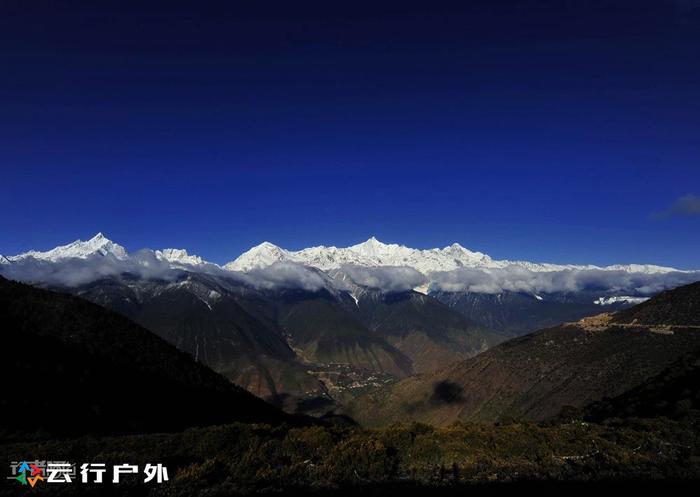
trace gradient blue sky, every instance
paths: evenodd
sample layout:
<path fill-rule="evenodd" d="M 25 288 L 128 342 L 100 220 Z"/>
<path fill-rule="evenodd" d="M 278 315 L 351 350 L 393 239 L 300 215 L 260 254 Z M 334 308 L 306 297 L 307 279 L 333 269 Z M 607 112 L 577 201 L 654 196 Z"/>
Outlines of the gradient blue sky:
<path fill-rule="evenodd" d="M 692 210 L 700 190 L 700 2 L 692 0 L 645 2 L 476 2 L 378 5 L 266 4 L 259 10 L 209 2 L 206 7 L 172 1 L 145 7 L 123 2 L 3 2 L 0 8 L 0 212 L 0 254 L 13 254 L 33 248 L 45 249 L 102 231 L 129 249 L 183 247 L 214 262 L 226 262 L 264 239 L 291 249 L 320 244 L 349 245 L 375 235 L 381 240 L 425 248 L 456 242 L 499 258 L 589 263 L 644 262 L 700 269 L 700 212 Z"/>

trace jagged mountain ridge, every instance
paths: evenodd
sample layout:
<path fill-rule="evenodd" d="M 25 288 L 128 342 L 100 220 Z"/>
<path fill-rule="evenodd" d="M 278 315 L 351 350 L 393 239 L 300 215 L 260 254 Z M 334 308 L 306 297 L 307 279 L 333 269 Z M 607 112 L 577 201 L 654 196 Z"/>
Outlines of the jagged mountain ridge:
<path fill-rule="evenodd" d="M 570 269 L 588 270 L 593 269 L 646 273 L 685 272 L 674 268 L 649 264 L 620 264 L 605 266 L 570 264 L 539 263 L 515 260 L 496 260 L 485 254 L 469 250 L 457 243 L 440 249 L 415 249 L 397 244 L 385 244 L 372 237 L 365 242 L 344 248 L 332 246 L 320 246 L 307 248 L 297 251 L 289 251 L 266 241 L 257 245 L 221 267 L 235 271 L 247 271 L 268 266 L 276 262 L 291 261 L 325 270 L 336 269 L 346 265 L 354 265 L 371 267 L 384 266 L 408 266 L 424 274 L 439 271 L 448 271 L 464 267 L 481 268 L 503 268 L 509 266 L 519 266 L 531 271 L 556 271 Z M 96 253 L 113 255 L 119 259 L 127 259 L 128 253 L 124 247 L 106 238 L 101 232 L 86 241 L 79 240 L 44 252 L 34 250 L 13 256 L 0 256 L 4 263 L 10 263 L 31 257 L 52 262 L 71 257 L 83 258 Z M 158 258 L 176 264 L 182 264 L 190 266 L 217 265 L 198 256 L 189 254 L 185 249 L 166 248 L 154 251 Z"/>
<path fill-rule="evenodd" d="M 343 268 L 355 267 L 384 272 L 383 278 L 367 277 L 360 285 L 376 284 L 379 289 L 395 291 L 396 284 L 425 293 L 465 293 L 493 295 L 508 291 L 528 293 L 540 300 L 548 293 L 579 291 L 589 286 L 598 292 L 593 301 L 601 305 L 620 300 L 645 298 L 659 291 L 700 279 L 700 272 L 685 271 L 663 266 L 632 264 L 601 267 L 593 265 L 567 265 L 491 259 L 487 254 L 469 251 L 457 243 L 442 249 L 418 250 L 395 244 L 384 244 L 373 237 L 363 243 L 345 248 L 319 246 L 293 252 L 265 242 L 246 252 L 230 263 L 221 266 L 207 261 L 182 249 L 143 250 L 130 254 L 122 247 L 99 233 L 90 240 L 74 242 L 45 252 L 32 251 L 17 255 L 0 257 L 0 270 L 10 278 L 41 283 L 50 277 L 68 279 L 66 275 L 52 274 L 56 268 L 75 260 L 85 262 L 79 269 L 83 283 L 91 278 L 97 279 L 106 273 L 133 272 L 150 276 L 168 269 L 181 269 L 205 273 L 224 272 L 261 287 L 286 286 L 303 286 L 308 289 L 346 290 L 346 283 L 333 274 L 338 272 L 347 275 Z"/>
<path fill-rule="evenodd" d="M 264 267 L 280 261 L 291 261 L 325 270 L 336 269 L 345 265 L 352 265 L 372 267 L 381 266 L 408 266 L 426 275 L 436 271 L 449 271 L 460 268 L 502 268 L 510 266 L 518 266 L 531 271 L 557 271 L 569 269 L 594 269 L 648 273 L 659 273 L 677 271 L 673 268 L 647 264 L 621 264 L 604 267 L 588 265 L 536 263 L 524 261 L 496 260 L 485 254 L 471 251 L 456 243 L 441 249 L 436 248 L 427 250 L 415 249 L 397 244 L 385 244 L 372 237 L 365 242 L 345 248 L 321 246 L 308 248 L 297 251 L 289 251 L 267 242 L 252 248 L 224 266 L 228 270 L 244 271 Z"/>

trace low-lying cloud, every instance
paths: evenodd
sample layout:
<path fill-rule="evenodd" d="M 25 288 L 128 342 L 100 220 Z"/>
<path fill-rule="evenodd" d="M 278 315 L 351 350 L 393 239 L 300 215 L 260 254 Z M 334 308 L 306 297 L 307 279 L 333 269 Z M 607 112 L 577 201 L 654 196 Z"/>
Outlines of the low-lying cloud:
<path fill-rule="evenodd" d="M 172 267 L 170 263 L 157 257 L 152 250 L 144 249 L 131 254 L 125 259 L 118 259 L 111 254 L 95 254 L 85 258 L 66 258 L 55 262 L 36 259 L 29 257 L 0 266 L 0 274 L 7 278 L 28 283 L 59 287 L 76 287 L 106 278 L 128 277 L 149 280 L 176 281 L 186 270 Z M 245 285 L 260 289 L 298 288 L 310 291 L 316 291 L 324 286 L 324 280 L 318 271 L 292 262 L 278 262 L 268 267 L 245 273 L 241 273 L 224 270 L 215 265 L 197 267 L 197 271 L 216 276 L 224 276 Z"/>
<path fill-rule="evenodd" d="M 7 278 L 34 284 L 44 284 L 52 286 L 75 287 L 101 279 L 115 277 L 127 274 L 140 279 L 161 279 L 169 281 L 176 279 L 183 271 L 171 268 L 168 262 L 158 259 L 152 251 L 144 249 L 133 253 L 126 259 L 118 259 L 109 253 L 105 255 L 95 254 L 85 258 L 69 258 L 54 262 L 36 259 L 31 257 L 0 266 L 0 274 Z"/>
<path fill-rule="evenodd" d="M 281 288 L 290 289 L 301 289 L 309 291 L 317 291 L 324 287 L 326 283 L 323 276 L 318 271 L 296 263 L 284 261 L 278 261 L 267 267 L 255 269 L 245 273 L 227 272 L 228 276 L 234 275 L 247 284 L 256 288 L 270 290 Z"/>
<path fill-rule="evenodd" d="M 434 291 L 497 294 L 505 291 L 535 293 L 547 293 L 593 291 L 612 293 L 625 292 L 627 294 L 651 295 L 661 291 L 700 280 L 700 273 L 676 272 L 647 274 L 622 271 L 611 271 L 598 269 L 586 270 L 568 270 L 545 272 L 534 272 L 518 266 L 507 266 L 509 267 L 484 270 L 465 268 L 444 272 L 437 272 L 430 275 L 430 290 Z"/>
<path fill-rule="evenodd" d="M 391 266 L 375 267 L 371 267 L 352 266 L 348 265 L 343 267 L 343 271 L 352 279 L 355 284 L 362 286 L 380 290 L 384 292 L 398 292 L 407 291 L 427 283 L 427 279 L 423 274 L 412 268 L 408 267 L 395 267 Z"/>
<path fill-rule="evenodd" d="M 496 294 L 506 291 L 540 294 L 585 291 L 598 292 L 602 295 L 626 295 L 647 296 L 672 288 L 700 280 L 700 272 L 639 273 L 596 269 L 535 272 L 516 265 L 490 269 L 460 268 L 452 271 L 431 273 L 428 277 L 410 267 L 375 267 L 345 266 L 330 276 L 317 269 L 286 261 L 280 261 L 266 267 L 244 272 L 227 271 L 215 265 L 199 266 L 192 270 L 226 278 L 243 285 L 262 290 L 293 289 L 315 291 L 332 286 L 342 290 L 350 290 L 354 284 L 388 293 L 407 291 L 428 283 L 430 291 Z M 175 281 L 185 273 L 185 269 L 172 267 L 168 262 L 157 257 L 152 251 L 145 249 L 132 254 L 126 259 L 118 259 L 111 254 L 103 255 L 96 254 L 84 259 L 74 258 L 52 262 L 28 258 L 0 266 L 0 274 L 10 279 L 55 287 L 75 287 L 105 278 L 129 277 L 150 280 Z"/>

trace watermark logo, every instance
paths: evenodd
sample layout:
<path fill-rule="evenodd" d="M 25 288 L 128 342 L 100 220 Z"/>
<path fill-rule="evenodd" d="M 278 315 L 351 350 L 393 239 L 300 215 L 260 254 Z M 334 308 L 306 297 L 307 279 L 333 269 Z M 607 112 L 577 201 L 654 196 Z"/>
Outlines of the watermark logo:
<path fill-rule="evenodd" d="M 83 483 L 95 483 L 99 484 L 107 482 L 118 484 L 122 482 L 122 476 L 143 474 L 142 479 L 138 476 L 132 477 L 132 481 L 139 479 L 144 483 L 162 483 L 169 480 L 167 467 L 161 464 L 145 464 L 141 472 L 138 465 L 124 464 L 112 465 L 109 469 L 105 463 L 84 463 L 79 465 L 65 461 L 25 461 L 11 462 L 10 467 L 11 475 L 7 478 L 18 481 L 20 485 L 28 485 L 33 488 L 40 481 L 50 485 L 56 483 L 63 484 L 76 482 Z M 109 470 L 111 478 L 105 477 Z"/>
<path fill-rule="evenodd" d="M 22 485 L 29 485 L 33 488 L 38 481 L 44 481 L 44 469 L 38 466 L 38 461 L 34 463 L 29 463 L 23 460 L 18 466 L 15 466 L 15 474 L 14 478 Z"/>

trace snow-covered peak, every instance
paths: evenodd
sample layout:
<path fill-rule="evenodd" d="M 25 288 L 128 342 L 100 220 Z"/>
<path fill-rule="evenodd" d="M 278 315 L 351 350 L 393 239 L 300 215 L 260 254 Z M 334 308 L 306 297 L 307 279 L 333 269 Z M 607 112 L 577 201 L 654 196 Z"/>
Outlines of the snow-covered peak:
<path fill-rule="evenodd" d="M 470 252 L 468 250 L 458 243 L 453 243 L 453 244 L 442 249 L 445 252 L 455 253 Z"/>
<path fill-rule="evenodd" d="M 387 254 L 398 249 L 400 247 L 395 244 L 384 244 L 372 236 L 367 241 L 350 247 L 348 249 L 358 254 L 370 257 L 377 257 L 384 254 Z"/>
<path fill-rule="evenodd" d="M 30 257 L 41 260 L 54 262 L 62 259 L 73 258 L 79 258 L 84 259 L 93 255 L 100 255 L 105 256 L 110 255 L 120 260 L 128 259 L 128 254 L 125 248 L 113 242 L 107 238 L 100 232 L 87 241 L 77 240 L 69 244 L 57 247 L 53 249 L 43 252 L 34 250 L 7 258 L 12 262 Z"/>
<path fill-rule="evenodd" d="M 199 266 L 207 263 L 200 257 L 196 255 L 191 255 L 184 249 L 167 248 L 162 250 L 156 250 L 155 254 L 157 258 L 176 265 Z"/>
<path fill-rule="evenodd" d="M 468 261 L 469 263 L 479 265 L 477 264 L 488 265 L 494 261 L 488 255 L 478 252 L 471 251 L 462 246 L 458 243 L 454 243 L 451 245 L 444 248 L 440 251 L 444 256 L 451 257 L 462 262 Z"/>
<path fill-rule="evenodd" d="M 249 271 L 253 269 L 262 268 L 269 266 L 278 261 L 289 260 L 289 252 L 269 242 L 263 242 L 244 253 L 235 260 L 225 265 L 223 268 L 234 271 Z"/>
<path fill-rule="evenodd" d="M 413 250 L 402 245 L 394 244 L 386 244 L 381 242 L 374 237 L 372 237 L 364 242 L 347 248 L 346 251 L 355 255 L 358 257 L 365 258 L 369 261 L 374 261 L 376 265 L 387 265 L 386 262 L 398 258 L 408 256 Z"/>

